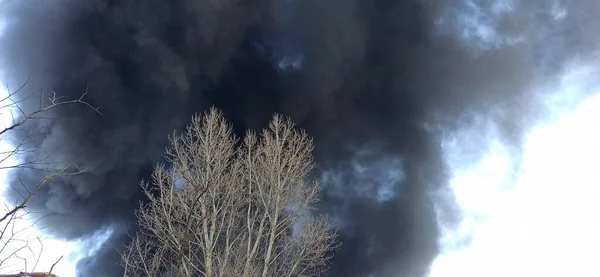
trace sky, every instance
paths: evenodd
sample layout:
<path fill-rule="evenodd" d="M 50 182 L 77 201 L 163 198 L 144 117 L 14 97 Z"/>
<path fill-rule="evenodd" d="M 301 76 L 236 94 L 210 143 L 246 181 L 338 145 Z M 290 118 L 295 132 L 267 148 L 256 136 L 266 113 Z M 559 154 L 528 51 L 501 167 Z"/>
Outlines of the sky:
<path fill-rule="evenodd" d="M 118 276 L 118 251 L 128 240 L 127 234 L 136 230 L 133 210 L 143 198 L 136 184 L 160 161 L 169 134 L 183 127 L 192 114 L 214 105 L 223 110 L 240 135 L 247 128 L 263 128 L 275 111 L 293 118 L 315 138 L 316 175 L 321 179 L 324 195 L 320 210 L 332 217 L 340 232 L 341 247 L 335 254 L 329 276 L 359 277 L 534 276 L 595 276 L 600 274 L 592 259 L 600 243 L 596 200 L 600 193 L 594 159 L 600 152 L 599 132 L 595 128 L 600 109 L 599 57 L 600 41 L 593 28 L 600 5 L 594 1 L 525 0 L 395 0 L 327 0 L 258 1 L 251 6 L 229 2 L 216 6 L 204 1 L 116 1 L 33 0 L 39 5 L 27 5 L 20 1 L 0 0 L 0 79 L 14 87 L 31 78 L 26 90 L 54 90 L 69 98 L 78 98 L 87 88 L 89 104 L 100 107 L 103 116 L 78 105 L 49 111 L 52 121 L 34 122 L 24 127 L 34 133 L 34 145 L 81 166 L 86 173 L 53 181 L 32 201 L 31 208 L 48 216 L 39 222 L 55 251 L 48 252 L 46 266 L 65 254 L 55 271 L 60 276 Z M 3 175 L 4 186 L 22 181 L 34 184 L 40 173 L 25 170 Z M 16 193 L 5 190 L 4 201 L 14 200 Z M 19 134 L 6 137 L 5 144 L 19 140 Z M 35 103 L 26 103 L 24 109 L 32 110 Z"/>
<path fill-rule="evenodd" d="M 462 221 L 457 228 L 452 228 L 441 237 L 442 253 L 433 261 L 430 277 L 457 276 L 597 276 L 600 272 L 595 258 L 600 244 L 600 219 L 597 215 L 600 177 L 595 161 L 600 151 L 600 131 L 596 128 L 600 105 L 600 88 L 594 79 L 595 71 L 589 70 L 589 64 L 565 73 L 557 89 L 540 102 L 552 110 L 551 117 L 537 124 L 528 132 L 523 148 L 522 165 L 516 176 L 512 174 L 512 164 L 509 151 L 491 135 L 485 146 L 488 153 L 476 164 L 466 166 L 456 162 L 452 183 L 452 187 L 463 215 Z M 461 143 L 468 143 L 469 135 L 459 136 L 458 141 L 448 141 L 449 160 L 460 159 Z"/>

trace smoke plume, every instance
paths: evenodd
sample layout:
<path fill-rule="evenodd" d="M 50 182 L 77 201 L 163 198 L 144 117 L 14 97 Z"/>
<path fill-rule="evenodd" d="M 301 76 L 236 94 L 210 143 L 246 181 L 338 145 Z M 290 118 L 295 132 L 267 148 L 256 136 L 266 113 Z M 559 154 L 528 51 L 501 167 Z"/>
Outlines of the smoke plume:
<path fill-rule="evenodd" d="M 133 212 L 142 198 L 137 183 L 148 176 L 168 143 L 167 136 L 187 123 L 192 114 L 214 105 L 222 110 L 239 132 L 247 128 L 263 128 L 275 111 L 293 118 L 315 138 L 318 172 L 325 190 L 321 211 L 331 214 L 340 230 L 342 245 L 327 276 L 348 277 L 425 276 L 438 251 L 438 206 L 448 223 L 454 221 L 452 198 L 437 195 L 447 186 L 448 172 L 439 139 L 459 126 L 480 117 L 490 117 L 500 126 L 503 139 L 517 151 L 523 133 L 540 111 L 531 108 L 535 99 L 534 86 L 552 79 L 572 56 L 584 59 L 594 53 L 599 41 L 583 23 L 600 12 L 600 3 L 581 1 L 367 0 L 224 0 L 96 0 L 92 1 L 52 0 L 10 1 L 1 1 L 0 17 L 7 23 L 0 37 L 0 59 L 3 78 L 14 88 L 30 77 L 27 90 L 50 89 L 67 98 L 78 98 L 87 90 L 86 101 L 101 109 L 102 116 L 82 105 L 65 106 L 51 111 L 52 120 L 33 123 L 28 126 L 41 150 L 61 160 L 75 162 L 87 172 L 52 182 L 34 200 L 33 207 L 49 215 L 42 223 L 50 234 L 66 239 L 88 238 L 107 228 L 113 231 L 105 246 L 94 255 L 78 262 L 80 276 L 119 276 L 118 253 L 114 250 L 127 241 L 127 233 L 135 228 Z M 35 184 L 42 172 L 21 169 L 10 176 L 11 183 Z"/>

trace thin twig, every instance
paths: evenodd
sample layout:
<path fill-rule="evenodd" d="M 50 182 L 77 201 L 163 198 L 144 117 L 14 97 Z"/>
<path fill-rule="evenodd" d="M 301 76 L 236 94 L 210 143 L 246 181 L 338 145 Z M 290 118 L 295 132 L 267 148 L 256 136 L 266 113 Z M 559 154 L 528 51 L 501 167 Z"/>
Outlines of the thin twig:
<path fill-rule="evenodd" d="M 50 274 L 52 273 L 53 269 L 58 262 L 63 258 L 62 254 L 61 256 L 51 267 L 49 273 Z"/>

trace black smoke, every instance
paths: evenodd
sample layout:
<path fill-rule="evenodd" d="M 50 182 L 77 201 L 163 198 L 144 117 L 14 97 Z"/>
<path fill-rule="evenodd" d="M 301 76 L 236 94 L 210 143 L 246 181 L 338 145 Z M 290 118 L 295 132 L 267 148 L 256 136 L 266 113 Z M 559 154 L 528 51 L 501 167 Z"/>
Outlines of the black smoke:
<path fill-rule="evenodd" d="M 589 14 L 600 7 L 588 0 L 563 6 L 574 10 L 562 22 L 552 18 L 552 1 L 517 1 L 510 12 L 494 13 L 496 1 L 477 4 L 478 10 L 471 8 L 474 1 L 382 0 L 224 0 L 100 0 L 88 1 L 58 0 L 6 1 L 2 1 L 0 14 L 8 23 L 1 36 L 2 73 L 13 87 L 31 77 L 27 90 L 51 89 L 72 100 L 87 90 L 86 100 L 101 111 L 102 116 L 83 105 L 64 106 L 51 111 L 52 120 L 28 125 L 42 151 L 53 153 L 59 160 L 75 162 L 87 172 L 53 182 L 33 201 L 33 207 L 51 215 L 43 223 L 50 234 L 67 239 L 86 238 L 105 228 L 113 228 L 113 235 L 98 253 L 78 263 L 80 276 L 118 276 L 120 271 L 116 249 L 128 240 L 125 232 L 135 230 L 133 211 L 142 198 L 137 185 L 161 159 L 169 134 L 184 127 L 191 115 L 214 105 L 223 110 L 239 132 L 247 128 L 263 128 L 275 111 L 292 117 L 315 138 L 317 158 L 325 192 L 321 210 L 332 215 L 339 225 L 342 243 L 328 276 L 424 277 L 438 250 L 438 224 L 434 206 L 442 207 L 452 221 L 452 199 L 431 196 L 448 184 L 448 174 L 439 139 L 475 115 L 495 118 L 507 143 L 517 147 L 532 115 L 530 90 L 538 83 L 553 78 L 570 54 L 586 55 L 598 42 L 579 26 L 587 2 Z M 478 23 L 492 26 L 500 38 L 526 38 L 526 43 L 490 42 L 489 38 L 470 33 L 464 17 L 481 14 Z M 24 169 L 11 175 L 11 182 L 35 183 L 42 173 Z M 544 42 L 555 39 L 551 48 Z"/>

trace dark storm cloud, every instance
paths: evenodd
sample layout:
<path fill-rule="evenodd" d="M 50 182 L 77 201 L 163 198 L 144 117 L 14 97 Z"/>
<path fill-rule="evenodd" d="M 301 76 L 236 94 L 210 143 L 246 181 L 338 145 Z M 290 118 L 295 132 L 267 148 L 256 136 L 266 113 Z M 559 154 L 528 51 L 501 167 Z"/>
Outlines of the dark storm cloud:
<path fill-rule="evenodd" d="M 71 177 L 61 178 L 47 187 L 29 207 L 51 214 L 42 223 L 51 234 L 70 239 L 92 236 L 96 230 L 112 225 L 116 229 L 107 246 L 94 256 L 77 265 L 83 276 L 118 276 L 117 254 L 112 245 L 123 244 L 123 228 L 134 223 L 132 216 L 140 196 L 137 185 L 141 178 L 148 177 L 153 165 L 158 162 L 167 142 L 167 135 L 186 124 L 192 113 L 200 111 L 214 103 L 226 104 L 230 99 L 222 94 L 219 76 L 235 81 L 232 86 L 258 82 L 262 85 L 260 79 L 237 80 L 239 72 L 264 71 L 252 61 L 253 57 L 240 57 L 242 65 L 251 64 L 241 71 L 227 69 L 232 58 L 243 47 L 250 28 L 270 28 L 270 3 L 257 1 L 247 6 L 234 1 L 217 3 L 185 1 L 126 1 L 120 2 L 36 1 L 38 5 L 21 2 L 8 2 L 1 15 L 9 20 L 9 26 L 3 35 L 2 48 L 4 77 L 17 85 L 31 75 L 29 90 L 52 89 L 69 98 L 78 98 L 89 86 L 87 100 L 91 105 L 101 107 L 102 117 L 83 105 L 65 106 L 52 111 L 53 123 L 41 122 L 46 128 L 30 126 L 43 150 L 54 153 L 54 159 L 74 162 L 87 172 Z M 17 178 L 29 180 L 28 184 L 35 184 L 44 172 L 25 170 L 12 175 L 13 184 L 18 184 Z M 227 92 L 243 89 L 232 87 Z M 271 113 L 267 103 L 266 114 Z M 243 115 L 254 113 L 242 111 Z"/>
<path fill-rule="evenodd" d="M 30 89 L 52 89 L 67 97 L 78 98 L 89 85 L 88 102 L 101 108 L 102 116 L 83 106 L 66 106 L 52 111 L 55 120 L 30 126 L 43 150 L 53 153 L 62 161 L 73 161 L 87 171 L 83 174 L 58 180 L 46 188 L 32 204 L 52 215 L 45 223 L 49 232 L 68 239 L 86 237 L 109 225 L 115 229 L 108 245 L 120 245 L 126 241 L 125 230 L 134 223 L 131 215 L 140 197 L 137 185 L 160 159 L 168 134 L 184 125 L 192 114 L 213 104 L 222 109 L 238 130 L 263 127 L 273 112 L 281 112 L 294 118 L 315 137 L 317 158 L 325 192 L 322 211 L 332 214 L 341 230 L 342 248 L 338 250 L 329 276 L 423 276 L 437 253 L 438 230 L 431 194 L 447 184 L 447 174 L 439 142 L 440 128 L 448 132 L 473 115 L 493 117 L 501 125 L 506 141 L 518 146 L 529 115 L 530 87 L 559 71 L 567 49 L 586 53 L 596 41 L 572 30 L 580 17 L 569 9 L 583 4 L 569 4 L 566 19 L 555 20 L 544 1 L 517 2 L 509 9 L 463 1 L 374 0 L 216 1 L 132 1 L 53 1 L 3 1 L 1 15 L 10 21 L 1 39 L 3 73 L 13 86 L 31 76 Z M 117 253 L 106 246 L 96 255 L 79 263 L 78 268 L 82 276 L 118 276 Z M 540 57 L 532 55 L 545 46 L 541 32 L 551 33 L 561 44 Z M 12 175 L 35 182 L 41 173 L 23 171 Z M 488 26 L 496 35 L 491 37 L 472 32 L 476 26 Z M 543 77 L 535 72 L 541 63 L 553 65 Z M 513 45 L 509 39 L 522 35 L 530 40 Z M 539 28 L 540 17 L 551 22 Z M 573 50 L 572 42 L 584 43 Z M 451 208 L 452 202 L 440 206 Z"/>

